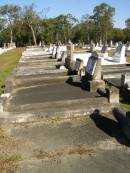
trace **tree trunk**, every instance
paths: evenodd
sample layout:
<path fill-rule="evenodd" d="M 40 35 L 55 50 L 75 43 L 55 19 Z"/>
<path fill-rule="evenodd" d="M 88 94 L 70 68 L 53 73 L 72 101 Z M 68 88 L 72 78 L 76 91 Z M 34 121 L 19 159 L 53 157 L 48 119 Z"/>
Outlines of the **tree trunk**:
<path fill-rule="evenodd" d="M 10 42 L 12 45 L 13 41 L 13 32 L 11 27 L 10 29 Z"/>
<path fill-rule="evenodd" d="M 33 28 L 30 24 L 30 26 L 32 33 L 35 46 L 37 46 L 37 43 L 35 33 Z"/>

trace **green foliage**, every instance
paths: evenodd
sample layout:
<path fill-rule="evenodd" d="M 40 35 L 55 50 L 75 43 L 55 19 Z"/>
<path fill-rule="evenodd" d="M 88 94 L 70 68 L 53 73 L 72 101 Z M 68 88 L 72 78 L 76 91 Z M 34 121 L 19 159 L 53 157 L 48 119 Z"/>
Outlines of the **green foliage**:
<path fill-rule="evenodd" d="M 104 42 L 113 40 L 114 42 L 121 41 L 126 42 L 130 40 L 130 19 L 126 19 L 126 29 L 113 28 L 113 17 L 116 9 L 105 3 L 101 3 L 94 8 L 92 15 L 84 15 L 79 22 L 75 17 L 70 14 L 63 15 L 63 14 L 53 18 L 47 18 L 45 13 L 44 18 L 42 13 L 38 12 L 34 4 L 29 5 L 22 8 L 16 5 L 8 5 L 0 6 L 0 46 L 2 46 L 4 42 L 11 42 L 13 39 L 17 46 L 23 46 L 35 44 L 36 45 L 43 40 L 46 44 L 53 43 L 60 41 L 65 44 L 70 38 L 73 42 L 77 42 L 81 41 L 89 44 L 92 39 L 94 42 L 98 42 L 101 40 Z"/>
<path fill-rule="evenodd" d="M 130 18 L 129 18 L 124 22 L 126 23 L 126 27 L 130 30 Z"/>

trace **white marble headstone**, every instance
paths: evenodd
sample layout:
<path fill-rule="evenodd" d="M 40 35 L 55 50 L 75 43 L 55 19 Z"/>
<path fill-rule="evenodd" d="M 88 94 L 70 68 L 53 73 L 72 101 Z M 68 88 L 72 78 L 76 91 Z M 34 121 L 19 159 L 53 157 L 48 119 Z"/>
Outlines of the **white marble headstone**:
<path fill-rule="evenodd" d="M 123 44 L 119 44 L 117 48 L 116 49 L 115 55 L 113 57 L 113 61 L 118 62 L 123 64 L 126 63 L 125 50 L 125 46 Z"/>

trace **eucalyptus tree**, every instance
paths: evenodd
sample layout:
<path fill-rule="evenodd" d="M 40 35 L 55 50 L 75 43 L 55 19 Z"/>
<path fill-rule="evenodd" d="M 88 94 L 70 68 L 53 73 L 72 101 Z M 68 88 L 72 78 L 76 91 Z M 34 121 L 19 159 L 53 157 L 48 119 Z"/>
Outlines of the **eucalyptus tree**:
<path fill-rule="evenodd" d="M 34 44 L 37 45 L 37 42 L 36 33 L 40 31 L 41 20 L 40 16 L 35 8 L 35 6 L 36 5 L 32 4 L 29 6 L 25 6 L 23 9 L 22 16 L 22 20 L 23 24 L 26 24 L 30 29 L 32 33 Z"/>
<path fill-rule="evenodd" d="M 1 21 L 0 23 L 2 24 L 1 27 L 4 28 L 9 28 L 10 30 L 10 43 L 14 42 L 13 41 L 13 27 L 14 21 L 18 19 L 20 15 L 20 12 L 21 8 L 19 6 L 15 5 L 2 5 L 4 6 L 0 6 L 0 21 Z"/>
<path fill-rule="evenodd" d="M 100 39 L 104 42 L 108 42 L 107 41 L 108 32 L 112 30 L 113 26 L 113 17 L 115 13 L 115 8 L 114 8 L 109 5 L 105 3 L 101 3 L 101 4 L 95 7 L 93 11 L 94 15 L 93 14 L 93 19 L 94 19 L 98 29 L 98 33 L 100 33 L 97 35 L 100 35 Z"/>

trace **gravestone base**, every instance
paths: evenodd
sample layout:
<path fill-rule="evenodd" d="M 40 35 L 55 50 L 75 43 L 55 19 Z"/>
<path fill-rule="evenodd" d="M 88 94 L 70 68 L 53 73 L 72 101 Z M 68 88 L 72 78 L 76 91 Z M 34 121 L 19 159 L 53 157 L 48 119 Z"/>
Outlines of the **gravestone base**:
<path fill-rule="evenodd" d="M 105 88 L 105 82 L 102 80 L 91 80 L 93 81 L 88 81 L 89 85 L 89 88 L 90 92 L 97 92 L 97 89 L 101 88 Z"/>

